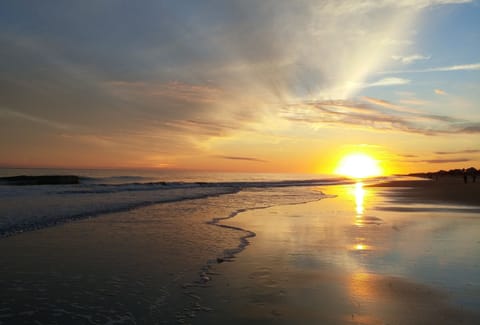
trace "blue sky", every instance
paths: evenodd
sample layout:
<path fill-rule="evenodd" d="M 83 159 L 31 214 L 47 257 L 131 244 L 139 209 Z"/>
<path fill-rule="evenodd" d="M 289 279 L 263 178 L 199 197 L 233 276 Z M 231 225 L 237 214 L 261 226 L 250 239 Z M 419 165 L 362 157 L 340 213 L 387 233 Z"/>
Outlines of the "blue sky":
<path fill-rule="evenodd" d="M 476 1 L 449 0 L 317 1 L 128 1 L 109 0 L 105 1 L 13 1 L 0 3 L 0 124 L 0 147 L 6 154 L 0 160 L 2 166 L 105 167 L 143 167 L 262 171 L 329 172 L 338 156 L 349 150 L 365 148 L 395 171 L 460 167 L 480 164 L 480 32 L 480 4 Z"/>

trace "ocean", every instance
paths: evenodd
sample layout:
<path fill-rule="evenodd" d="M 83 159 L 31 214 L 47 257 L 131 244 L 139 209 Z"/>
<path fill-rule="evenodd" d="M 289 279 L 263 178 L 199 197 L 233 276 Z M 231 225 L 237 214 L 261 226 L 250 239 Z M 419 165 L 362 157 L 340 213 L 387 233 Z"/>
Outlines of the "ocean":
<path fill-rule="evenodd" d="M 267 192 L 281 188 L 308 187 L 331 184 L 351 183 L 352 181 L 344 178 L 331 176 L 295 174 L 263 174 L 184 172 L 178 171 L 119 170 L 27 169 L 0 169 L 0 177 L 24 175 L 30 176 L 53 175 L 74 175 L 79 177 L 79 184 L 27 186 L 0 185 L 0 235 L 5 236 L 16 233 L 45 227 L 68 221 L 97 216 L 102 214 L 127 210 L 158 203 L 175 202 L 235 193 L 245 189 L 260 188 Z M 285 204 L 296 200 L 290 196 L 285 196 Z"/>
<path fill-rule="evenodd" d="M 218 173 L 166 171 L 17 169 L 1 169 L 0 177 L 23 175 L 76 175 L 80 177 L 80 184 L 23 186 L 0 185 L 0 234 L 4 237 L 0 262 L 0 323 L 13 321 L 17 324 L 37 322 L 43 324 L 59 323 L 126 324 L 183 322 L 212 307 L 202 306 L 199 298 L 190 291 L 190 287 L 208 286 L 212 275 L 208 273 L 211 265 L 231 261 L 243 250 L 254 233 L 246 229 L 224 225 L 220 221 L 233 217 L 242 212 L 280 205 L 300 204 L 326 198 L 317 186 L 335 184 L 349 184 L 351 180 L 339 177 L 315 175 Z"/>
<path fill-rule="evenodd" d="M 77 175 L 80 183 L 59 185 L 9 185 L 3 178 L 0 194 L 0 324 L 206 324 L 230 322 L 236 324 L 309 324 L 406 323 L 439 324 L 476 323 L 479 319 L 479 257 L 478 233 L 480 226 L 477 207 L 441 202 L 401 201 L 407 188 L 372 187 L 364 186 L 400 177 L 372 179 L 361 183 L 337 176 L 313 175 L 184 172 L 176 171 L 4 169 L 0 169 L 0 177 L 24 175 Z"/>

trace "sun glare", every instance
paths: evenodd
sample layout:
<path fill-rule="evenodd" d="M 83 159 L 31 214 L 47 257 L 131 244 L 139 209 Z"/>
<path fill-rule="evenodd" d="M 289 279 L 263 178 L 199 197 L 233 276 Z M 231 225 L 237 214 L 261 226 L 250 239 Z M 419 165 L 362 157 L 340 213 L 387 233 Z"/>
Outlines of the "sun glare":
<path fill-rule="evenodd" d="M 350 154 L 342 158 L 334 173 L 358 179 L 363 178 L 378 176 L 382 175 L 382 171 L 378 164 L 378 161 L 373 158 L 372 157 L 362 153 L 357 153 L 353 154 Z"/>

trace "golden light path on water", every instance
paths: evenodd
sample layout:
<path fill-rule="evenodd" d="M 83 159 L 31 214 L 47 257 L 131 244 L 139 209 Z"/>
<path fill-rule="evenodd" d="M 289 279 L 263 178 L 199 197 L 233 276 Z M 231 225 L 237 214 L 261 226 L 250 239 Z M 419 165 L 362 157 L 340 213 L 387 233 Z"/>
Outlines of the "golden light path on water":
<path fill-rule="evenodd" d="M 356 227 L 363 227 L 365 221 L 363 216 L 364 212 L 364 201 L 366 193 L 365 189 L 363 188 L 363 184 L 360 180 L 356 182 L 353 192 L 355 199 L 355 203 L 356 215 L 354 223 Z M 368 249 L 367 245 L 363 243 L 364 238 L 357 238 L 357 241 L 361 241 L 354 245 L 354 249 L 358 251 L 362 251 Z"/>

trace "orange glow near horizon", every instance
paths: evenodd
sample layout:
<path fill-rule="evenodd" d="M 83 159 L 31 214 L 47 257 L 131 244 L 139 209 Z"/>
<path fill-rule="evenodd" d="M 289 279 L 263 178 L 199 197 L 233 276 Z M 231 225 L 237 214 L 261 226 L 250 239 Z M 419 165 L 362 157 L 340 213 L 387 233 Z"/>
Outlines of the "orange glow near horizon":
<path fill-rule="evenodd" d="M 362 153 L 353 153 L 345 156 L 341 159 L 334 173 L 341 175 L 358 179 L 379 176 L 383 175 L 383 172 L 379 165 L 378 161 L 370 156 L 366 154 Z"/>

